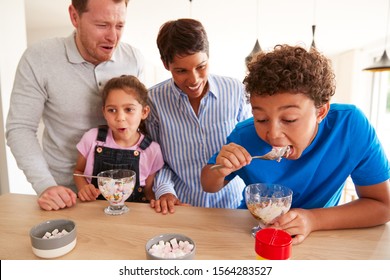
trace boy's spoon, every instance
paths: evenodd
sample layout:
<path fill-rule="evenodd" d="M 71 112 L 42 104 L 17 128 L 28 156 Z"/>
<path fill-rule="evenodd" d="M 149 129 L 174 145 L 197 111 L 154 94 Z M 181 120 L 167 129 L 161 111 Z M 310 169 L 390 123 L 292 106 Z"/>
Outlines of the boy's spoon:
<path fill-rule="evenodd" d="M 284 146 L 286 147 L 273 147 L 271 151 L 264 155 L 260 156 L 253 156 L 252 159 L 275 160 L 277 160 L 279 163 L 283 156 L 288 155 L 290 148 L 289 146 Z M 219 164 L 215 164 L 217 165 L 213 165 L 210 169 L 219 169 L 224 167 L 226 166 Z"/>

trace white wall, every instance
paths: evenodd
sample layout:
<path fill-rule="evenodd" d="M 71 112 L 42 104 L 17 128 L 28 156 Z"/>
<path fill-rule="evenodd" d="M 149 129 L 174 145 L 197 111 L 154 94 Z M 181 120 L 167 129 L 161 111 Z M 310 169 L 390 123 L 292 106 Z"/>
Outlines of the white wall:
<path fill-rule="evenodd" d="M 0 35 L 2 39 L 0 46 L 0 93 L 1 97 L 0 132 L 2 136 L 0 140 L 0 168 L 1 192 L 7 192 L 9 179 L 9 191 L 20 193 L 34 193 L 31 185 L 27 182 L 23 173 L 19 170 L 11 153 L 5 145 L 4 136 L 4 124 L 8 110 L 10 94 L 12 87 L 15 70 L 20 57 L 26 46 L 45 38 L 57 36 L 66 36 L 73 31 L 70 20 L 67 25 L 52 27 L 45 25 L 43 29 L 30 30 L 26 36 L 24 0 L 5 1 L 0 0 Z M 137 6 L 142 5 L 142 1 L 133 1 L 128 12 L 128 21 L 123 40 L 139 48 L 144 54 L 147 61 L 147 74 L 146 85 L 150 86 L 170 76 L 168 72 L 163 68 L 154 39 L 161 24 L 167 20 L 188 15 L 188 1 L 178 1 L 174 9 L 168 9 L 161 13 L 156 14 L 158 24 L 150 22 L 150 16 L 137 12 Z M 211 26 L 216 23 L 214 18 L 200 18 L 204 14 L 194 5 L 194 17 L 201 20 L 208 31 L 210 43 L 210 58 L 211 72 L 235 77 L 242 80 L 245 71 L 244 58 L 252 49 L 256 38 L 255 34 L 254 19 L 245 23 L 253 27 L 245 31 L 249 33 L 254 33 L 249 40 L 244 38 L 243 34 L 231 38 L 233 25 L 226 28 L 218 26 L 217 31 Z M 369 114 L 370 95 L 372 74 L 361 70 L 372 62 L 369 55 L 361 50 L 351 50 L 336 56 L 331 57 L 336 74 L 337 86 L 336 94 L 332 102 L 353 103 L 361 107 L 364 112 Z M 264 43 L 264 39 L 260 38 L 262 48 L 267 49 L 272 43 Z M 241 9 L 234 16 L 247 13 L 247 10 Z M 61 16 L 65 18 L 66 9 L 61 8 Z M 153 40 L 148 39 L 146 35 L 152 36 Z M 230 38 L 228 43 L 222 38 Z M 308 38 L 308 43 L 312 38 Z"/>
<path fill-rule="evenodd" d="M 32 188 L 25 178 L 23 172 L 19 170 L 13 157 L 8 147 L 6 147 L 4 134 L 5 128 L 5 122 L 9 107 L 10 95 L 12 89 L 15 72 L 19 59 L 26 47 L 27 42 L 26 37 L 24 0 L 14 0 L 12 1 L 0 1 L 0 35 L 2 39 L 0 46 L 0 109 L 0 132 L 1 136 L 0 143 L 0 165 L 1 193 L 11 192 L 26 193 L 34 193 Z"/>
<path fill-rule="evenodd" d="M 332 102 L 339 103 L 351 103 L 356 105 L 360 108 L 369 116 L 370 110 L 371 85 L 372 73 L 361 70 L 372 63 L 368 54 L 361 50 L 351 50 L 346 52 L 345 52 L 331 58 L 336 77 L 336 93 L 332 99 Z"/>

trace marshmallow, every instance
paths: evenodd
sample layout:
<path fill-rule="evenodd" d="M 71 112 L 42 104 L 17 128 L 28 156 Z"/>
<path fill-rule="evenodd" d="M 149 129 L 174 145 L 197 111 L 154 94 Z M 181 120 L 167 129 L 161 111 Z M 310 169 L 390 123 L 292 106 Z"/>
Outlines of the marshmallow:
<path fill-rule="evenodd" d="M 193 250 L 194 247 L 195 246 L 187 241 L 181 241 L 177 242 L 176 238 L 174 238 L 168 242 L 160 241 L 156 244 L 152 245 L 150 249 L 149 248 L 149 253 L 157 257 L 164 258 L 174 259 L 175 258 L 181 257 L 189 253 Z"/>
<path fill-rule="evenodd" d="M 70 232 L 67 232 L 64 228 L 61 232 L 57 229 L 55 229 L 50 233 L 51 232 L 46 232 L 44 236 L 43 235 L 42 239 L 47 239 L 58 238 L 69 233 Z"/>

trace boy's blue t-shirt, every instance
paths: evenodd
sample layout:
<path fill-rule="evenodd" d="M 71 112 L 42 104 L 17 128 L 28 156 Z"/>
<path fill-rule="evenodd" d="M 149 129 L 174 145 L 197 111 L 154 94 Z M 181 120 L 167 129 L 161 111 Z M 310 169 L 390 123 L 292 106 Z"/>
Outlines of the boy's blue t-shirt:
<path fill-rule="evenodd" d="M 281 184 L 293 189 L 292 208 L 303 208 L 308 209 L 334 206 L 338 204 L 345 181 L 350 175 L 355 185 L 364 186 L 385 182 L 390 176 L 389 162 L 374 129 L 365 116 L 356 106 L 344 104 L 331 104 L 327 117 L 319 125 L 318 132 L 314 140 L 305 150 L 300 158 L 296 160 L 283 159 L 279 162 L 275 161 L 253 160 L 250 164 L 229 175 L 226 179 L 230 180 L 236 176 L 241 177 L 247 185 L 260 182 Z M 227 139 L 228 143 L 234 142 L 246 148 L 251 155 L 262 155 L 271 150 L 271 146 L 258 137 L 255 130 L 253 117 L 238 124 Z M 243 199 L 239 208 L 246 208 L 246 205 L 243 192 Z M 216 154 L 207 163 L 215 165 Z"/>

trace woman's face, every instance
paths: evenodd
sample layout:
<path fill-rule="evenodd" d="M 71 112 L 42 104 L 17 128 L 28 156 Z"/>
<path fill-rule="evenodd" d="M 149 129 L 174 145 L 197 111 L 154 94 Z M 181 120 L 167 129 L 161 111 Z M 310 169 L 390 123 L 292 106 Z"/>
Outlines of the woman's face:
<path fill-rule="evenodd" d="M 254 119 L 255 128 L 258 136 L 272 146 L 277 147 L 290 146 L 290 153 L 288 156 L 289 159 L 298 159 L 306 148 L 311 144 L 317 133 L 319 124 L 329 111 L 329 102 L 318 109 L 314 105 L 314 101 L 303 94 L 291 93 L 287 93 L 276 94 L 272 96 L 251 96 L 250 100 Z"/>
<path fill-rule="evenodd" d="M 202 98 L 204 94 L 207 90 L 208 72 L 209 68 L 208 63 L 208 57 L 206 53 L 200 52 L 194 54 L 182 57 L 176 55 L 172 62 L 165 66 L 171 72 L 175 83 L 183 92 L 187 94 L 190 100 L 195 99 Z"/>

